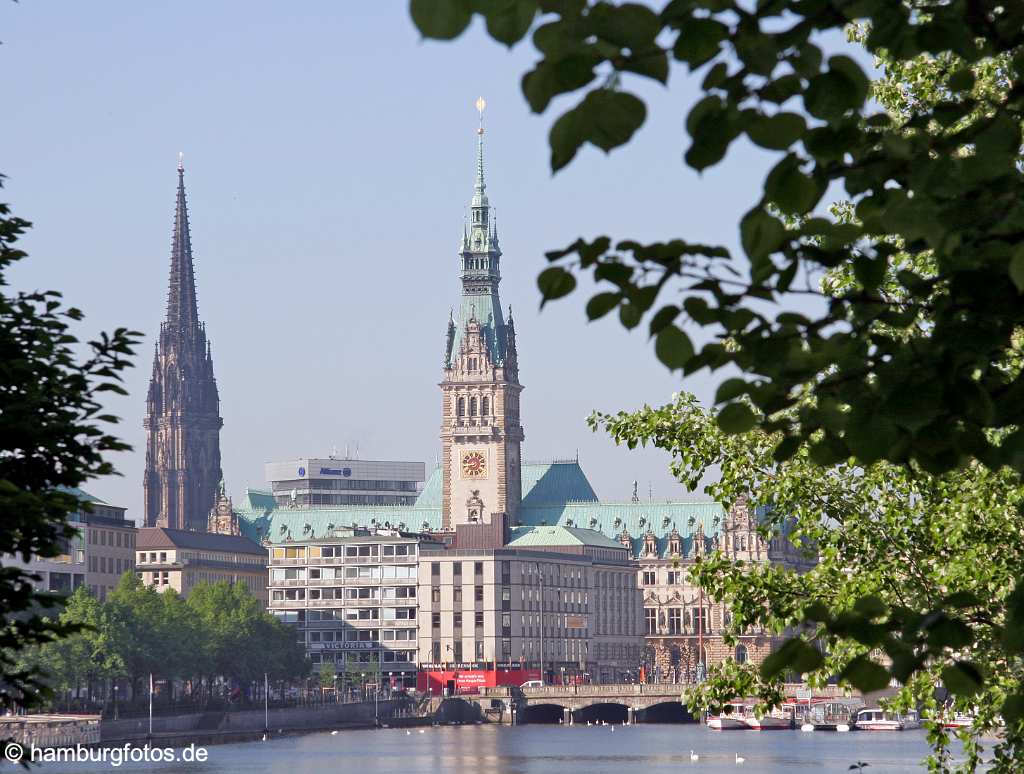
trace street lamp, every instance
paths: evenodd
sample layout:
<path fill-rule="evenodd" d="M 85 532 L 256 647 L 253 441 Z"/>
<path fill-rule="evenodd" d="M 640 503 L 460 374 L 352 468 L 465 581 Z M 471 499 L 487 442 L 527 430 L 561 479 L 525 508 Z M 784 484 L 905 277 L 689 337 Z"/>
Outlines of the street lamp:
<path fill-rule="evenodd" d="M 119 688 L 116 684 L 113 686 L 114 694 L 114 719 L 117 720 L 118 718 L 118 692 Z"/>

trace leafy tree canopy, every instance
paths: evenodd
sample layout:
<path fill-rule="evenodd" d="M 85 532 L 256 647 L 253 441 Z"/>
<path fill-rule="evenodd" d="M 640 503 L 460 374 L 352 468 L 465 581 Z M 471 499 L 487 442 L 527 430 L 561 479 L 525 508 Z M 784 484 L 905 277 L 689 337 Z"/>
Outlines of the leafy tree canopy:
<path fill-rule="evenodd" d="M 687 113 L 685 163 L 702 173 L 721 161 L 741 136 L 778 158 L 738 226 L 745 262 L 724 247 L 693 243 L 681 237 L 651 244 L 602 236 L 547 253 L 553 264 L 537 278 L 545 301 L 571 294 L 578 273 L 589 273 L 604 286 L 586 304 L 591 319 L 616 311 L 627 329 L 646 324 L 661 362 L 684 373 L 727 368 L 741 374 L 721 382 L 716 397 L 719 427 L 740 434 L 756 426 L 772 434 L 775 460 L 785 461 L 806 445 L 815 464 L 887 460 L 942 474 L 975 459 L 994 469 L 1006 464 L 1024 471 L 1024 378 L 1013 360 L 1024 315 L 1024 192 L 1019 161 L 1024 100 L 1024 4 L 992 0 L 671 0 L 658 10 L 640 4 L 566 0 L 411 0 L 411 17 L 426 38 L 455 39 L 477 13 L 494 39 L 510 47 L 529 34 L 541 58 L 522 80 L 523 94 L 534 112 L 544 113 L 557 95 L 580 93 L 579 102 L 557 118 L 550 131 L 551 167 L 559 171 L 588 143 L 607 151 L 628 142 L 647 117 L 645 103 L 625 88 L 631 77 L 668 83 L 680 65 L 700 74 L 704 95 Z M 852 57 L 823 51 L 822 34 L 852 28 L 858 41 L 887 69 L 878 89 Z M 822 199 L 829 188 L 842 189 L 849 202 L 831 217 L 822 211 Z M 820 300 L 820 312 L 796 312 L 785 306 L 796 293 Z M 694 328 L 706 328 L 701 347 L 690 338 Z"/>
<path fill-rule="evenodd" d="M 72 324 L 83 319 L 80 310 L 63 307 L 60 294 L 54 291 L 6 292 L 9 267 L 27 255 L 15 245 L 30 223 L 12 215 L 7 204 L 0 204 L 0 556 L 13 555 L 28 563 L 35 556 L 47 558 L 63 554 L 76 530 L 67 522 L 71 513 L 90 507 L 72 492 L 89 479 L 114 473 L 104 453 L 130 448 L 103 429 L 118 420 L 103 412 L 100 400 L 102 392 L 126 393 L 120 382 L 139 334 L 122 328 L 82 346 L 72 334 Z M 33 576 L 20 567 L 4 564 L 0 571 L 0 708 L 33 707 L 44 698 L 46 690 L 36 666 L 22 658 L 22 649 L 77 630 L 79 623 L 68 619 L 57 621 L 44 616 L 58 598 L 32 587 Z"/>
<path fill-rule="evenodd" d="M 672 454 L 674 474 L 683 482 L 695 482 L 718 470 L 717 482 L 707 485 L 708 494 L 728 503 L 755 491 L 759 502 L 771 505 L 761 524 L 766 542 L 784 536 L 818 560 L 814 568 L 799 574 L 777 564 L 735 563 L 716 553 L 695 565 L 692 578 L 714 598 L 727 601 L 733 614 L 728 639 L 750 632 L 799 633 L 759 667 L 730 660 L 711 667 L 709 681 L 687 699 L 703 707 L 720 708 L 737 696 L 760 696 L 768 705 L 782 700 L 782 676 L 794 671 L 820 687 L 836 675 L 844 685 L 870 692 L 887 686 L 893 678 L 905 684 L 896 703 L 905 707 L 925 706 L 932 721 L 941 720 L 943 710 L 934 688 L 943 684 L 959 711 L 979 710 L 977 723 L 966 733 L 969 770 L 979 761 L 978 738 L 1006 724 L 996 755 L 1012 770 L 1024 756 L 1024 661 L 1024 586 L 1014 590 L 1024 561 L 1024 538 L 1019 527 L 1024 486 L 1015 470 L 990 470 L 978 463 L 940 475 L 917 475 L 903 466 L 882 462 L 867 466 L 839 465 L 824 474 L 805 447 L 780 464 L 774 457 L 775 438 L 757 428 L 733 435 L 721 430 L 714 412 L 702 408 L 693 396 L 683 394 L 665 407 L 592 416 L 591 426 L 607 431 L 615 441 L 629 446 L 652 445 Z M 948 740 L 938 724 L 930 730 L 937 762 L 945 759 Z"/>

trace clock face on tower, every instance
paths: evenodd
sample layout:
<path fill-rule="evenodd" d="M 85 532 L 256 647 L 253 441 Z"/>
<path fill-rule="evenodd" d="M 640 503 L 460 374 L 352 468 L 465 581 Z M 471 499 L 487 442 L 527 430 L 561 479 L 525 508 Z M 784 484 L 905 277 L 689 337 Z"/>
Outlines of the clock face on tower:
<path fill-rule="evenodd" d="M 462 458 L 462 473 L 464 478 L 471 478 L 476 479 L 487 477 L 487 461 L 486 456 L 483 452 L 477 451 L 464 452 Z"/>

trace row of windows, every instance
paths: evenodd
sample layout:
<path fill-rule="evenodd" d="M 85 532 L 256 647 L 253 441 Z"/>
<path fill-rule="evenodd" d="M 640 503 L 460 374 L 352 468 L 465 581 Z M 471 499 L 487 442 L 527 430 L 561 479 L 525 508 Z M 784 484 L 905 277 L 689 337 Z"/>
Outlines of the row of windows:
<path fill-rule="evenodd" d="M 272 487 L 275 493 L 288 493 L 292 490 L 304 491 L 317 490 L 348 490 L 416 492 L 418 482 L 405 480 L 362 480 L 347 478 L 336 479 L 328 478 L 297 479 L 296 480 L 274 481 Z"/>
<path fill-rule="evenodd" d="M 688 628 L 695 633 L 709 633 L 710 615 L 708 608 L 704 607 L 696 607 L 690 609 L 670 608 L 666 611 L 660 611 L 654 608 L 645 608 L 644 613 L 646 634 L 651 635 L 658 634 L 664 631 L 670 634 L 683 634 Z M 724 622 L 728 625 L 728 619 Z"/>
<path fill-rule="evenodd" d="M 356 600 L 397 599 L 414 599 L 416 595 L 416 586 L 392 587 L 385 588 L 373 587 L 303 588 L 274 589 L 271 593 L 271 601 L 292 601 L 340 599 Z"/>
<path fill-rule="evenodd" d="M 134 532 L 123 532 L 119 530 L 110 530 L 90 528 L 88 531 L 88 543 L 92 545 L 99 545 L 117 547 L 134 547 L 136 536 Z"/>
<path fill-rule="evenodd" d="M 313 664 L 328 663 L 360 663 L 368 665 L 368 671 L 372 672 L 375 653 L 369 652 L 347 653 L 337 653 L 329 651 L 310 654 L 310 659 Z M 416 663 L 416 651 L 402 650 L 391 651 L 385 650 L 379 654 L 380 663 Z"/>
<path fill-rule="evenodd" d="M 297 494 L 294 500 L 295 505 L 325 506 L 330 505 L 412 505 L 416 500 L 416 494 L 405 495 L 391 494 L 378 495 L 362 494 L 335 494 L 314 493 L 310 494 Z M 291 496 L 278 494 L 275 498 L 278 505 L 288 505 L 293 502 Z"/>
<path fill-rule="evenodd" d="M 468 416 L 490 416 L 490 402 L 489 398 L 485 396 L 480 399 L 478 412 L 478 402 L 477 397 L 469 397 L 468 406 Z M 467 402 L 465 398 L 460 396 L 456 400 L 456 416 L 463 417 L 467 415 Z M 475 370 L 475 358 L 470 358 L 470 366 L 469 370 Z"/>
<path fill-rule="evenodd" d="M 463 660 L 463 645 L 461 640 L 457 640 L 447 647 L 446 653 L 449 661 L 460 662 Z M 441 643 L 438 641 L 434 641 L 431 648 L 432 654 L 432 661 L 435 663 L 442 663 L 442 654 Z M 480 640 L 475 640 L 473 648 L 474 656 L 477 661 L 481 661 L 485 659 L 484 650 L 484 642 Z M 511 640 L 503 640 L 503 646 L 507 643 L 508 647 L 505 657 L 508 660 L 511 656 Z M 503 648 L 503 654 L 505 654 L 504 646 Z"/>
<path fill-rule="evenodd" d="M 381 635 L 383 641 L 416 641 L 416 629 L 412 628 L 405 629 L 395 629 L 375 630 L 377 629 L 338 631 L 328 630 L 308 632 L 308 639 L 309 643 L 344 641 L 352 642 L 359 641 L 367 641 L 378 642 L 381 638 L 377 635 Z"/>
<path fill-rule="evenodd" d="M 271 581 L 308 580 L 367 579 L 413 579 L 417 578 L 415 566 L 395 565 L 376 566 L 369 566 L 309 568 L 274 568 L 271 572 Z"/>
<path fill-rule="evenodd" d="M 453 576 L 461 576 L 464 563 L 468 567 L 471 562 L 452 562 Z M 431 562 L 431 576 L 440 576 L 441 562 Z M 483 562 L 473 562 L 473 571 L 474 575 L 483 575 Z M 503 565 L 509 564 L 506 562 L 502 562 Z"/>
<path fill-rule="evenodd" d="M 684 576 L 682 571 L 678 570 L 669 570 L 666 575 L 666 585 L 678 585 L 684 583 Z M 642 572 L 642 585 L 647 586 L 652 586 L 659 585 L 657 581 L 657 571 L 653 570 L 646 570 Z"/>
<path fill-rule="evenodd" d="M 306 559 L 308 550 L 308 558 L 367 558 L 380 556 L 385 558 L 396 557 L 415 557 L 417 553 L 415 544 L 363 544 L 343 546 L 324 546 L 274 547 L 272 553 L 274 559 Z"/>
<path fill-rule="evenodd" d="M 88 558 L 88 568 L 90 572 L 94 572 L 120 574 L 128 570 L 133 569 L 134 565 L 131 559 L 123 559 L 115 557 L 107 557 L 90 555 Z"/>

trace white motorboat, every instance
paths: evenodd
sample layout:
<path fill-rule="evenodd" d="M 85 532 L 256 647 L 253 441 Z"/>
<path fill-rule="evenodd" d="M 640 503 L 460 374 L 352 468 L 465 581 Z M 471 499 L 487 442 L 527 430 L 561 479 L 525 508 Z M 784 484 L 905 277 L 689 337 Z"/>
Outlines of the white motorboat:
<path fill-rule="evenodd" d="M 794 722 L 793 715 L 783 709 L 777 709 L 758 718 L 751 711 L 743 718 L 749 728 L 753 730 L 763 731 L 770 730 L 784 730 L 794 728 Z"/>
<path fill-rule="evenodd" d="M 741 705 L 731 705 L 732 712 L 727 714 L 709 715 L 706 720 L 706 724 L 709 729 L 716 730 L 745 730 L 749 728 L 745 721 L 744 714 L 744 707 Z"/>
<path fill-rule="evenodd" d="M 878 731 L 900 731 L 910 729 L 920 728 L 920 719 L 917 711 L 911 710 L 904 713 L 885 710 L 878 708 L 861 709 L 857 714 L 854 726 L 857 730 Z"/>

